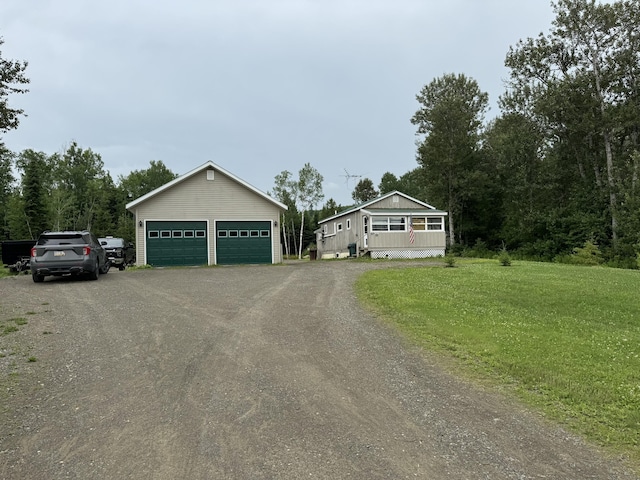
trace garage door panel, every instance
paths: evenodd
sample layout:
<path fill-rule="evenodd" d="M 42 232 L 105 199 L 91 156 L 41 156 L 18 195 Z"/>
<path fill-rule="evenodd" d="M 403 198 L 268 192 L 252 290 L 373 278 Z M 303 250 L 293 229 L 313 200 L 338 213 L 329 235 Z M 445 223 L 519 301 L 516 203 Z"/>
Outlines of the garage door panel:
<path fill-rule="evenodd" d="M 202 265 L 208 263 L 207 248 L 206 221 L 152 221 L 147 223 L 147 263 L 156 266 L 179 266 Z"/>
<path fill-rule="evenodd" d="M 224 221 L 216 223 L 216 244 L 217 264 L 223 264 L 272 263 L 272 252 L 271 221 Z"/>

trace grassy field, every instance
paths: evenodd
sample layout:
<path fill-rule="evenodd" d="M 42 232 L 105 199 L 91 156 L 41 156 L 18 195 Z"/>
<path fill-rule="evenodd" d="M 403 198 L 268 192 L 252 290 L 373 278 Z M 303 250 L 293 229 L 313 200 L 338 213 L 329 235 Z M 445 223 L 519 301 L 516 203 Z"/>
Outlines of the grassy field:
<path fill-rule="evenodd" d="M 596 267 L 580 267 L 547 263 L 517 262 L 506 268 L 495 261 L 457 262 L 455 268 L 434 267 L 371 271 L 360 278 L 357 284 L 358 296 L 368 305 L 393 323 L 413 341 L 427 349 L 456 357 L 455 368 L 463 368 L 466 373 L 505 387 L 552 418 L 596 442 L 617 452 L 627 454 L 634 464 L 640 465 L 640 324 L 640 272 Z"/>

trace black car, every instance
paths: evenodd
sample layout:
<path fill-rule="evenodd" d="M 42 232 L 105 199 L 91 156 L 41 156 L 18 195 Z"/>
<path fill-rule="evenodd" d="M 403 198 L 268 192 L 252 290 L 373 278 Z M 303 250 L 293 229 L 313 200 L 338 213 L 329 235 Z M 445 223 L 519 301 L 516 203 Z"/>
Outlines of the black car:
<path fill-rule="evenodd" d="M 42 282 L 46 276 L 79 275 L 85 275 L 94 280 L 98 279 L 100 273 L 104 274 L 108 272 L 110 264 L 105 252 L 95 235 L 87 231 L 66 231 L 62 232 L 45 232 L 40 235 L 37 242 L 31 249 L 30 266 L 34 282 Z"/>
<path fill-rule="evenodd" d="M 112 266 L 117 267 L 120 271 L 124 270 L 126 266 L 134 263 L 135 258 L 133 244 L 124 240 L 123 238 L 117 238 L 108 236 L 103 238 L 99 238 L 99 241 L 105 250 L 107 256 L 110 261 Z"/>

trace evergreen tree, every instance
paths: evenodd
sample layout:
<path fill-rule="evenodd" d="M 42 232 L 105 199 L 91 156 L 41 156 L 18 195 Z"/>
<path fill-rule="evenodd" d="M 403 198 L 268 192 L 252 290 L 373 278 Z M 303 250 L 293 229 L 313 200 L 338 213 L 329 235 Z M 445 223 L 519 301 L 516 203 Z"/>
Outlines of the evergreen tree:
<path fill-rule="evenodd" d="M 481 91 L 476 81 L 463 75 L 448 74 L 434 80 L 423 88 L 417 96 L 420 107 L 411 120 L 417 127 L 417 133 L 422 139 L 418 148 L 418 161 L 425 170 L 425 185 L 431 197 L 431 201 L 446 206 L 449 214 L 449 240 L 452 245 L 456 243 L 456 225 L 462 218 L 465 200 L 472 186 L 480 144 L 480 137 L 484 113 L 488 107 L 488 95 Z"/>
<path fill-rule="evenodd" d="M 24 170 L 22 180 L 22 188 L 24 220 L 29 234 L 28 238 L 35 239 L 45 230 L 49 229 L 49 225 L 48 214 L 46 204 L 46 188 L 47 156 L 42 152 L 36 152 L 32 150 L 26 150 L 21 153 L 19 161 Z"/>

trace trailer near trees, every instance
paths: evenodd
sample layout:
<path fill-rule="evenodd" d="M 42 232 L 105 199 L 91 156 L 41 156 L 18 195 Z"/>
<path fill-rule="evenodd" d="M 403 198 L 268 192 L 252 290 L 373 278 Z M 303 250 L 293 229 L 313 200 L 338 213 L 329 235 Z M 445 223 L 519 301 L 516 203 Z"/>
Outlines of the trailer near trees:
<path fill-rule="evenodd" d="M 30 268 L 30 263 L 31 249 L 35 244 L 37 240 L 8 240 L 1 243 L 2 257 L 2 263 L 7 266 L 11 272 L 28 272 Z"/>

